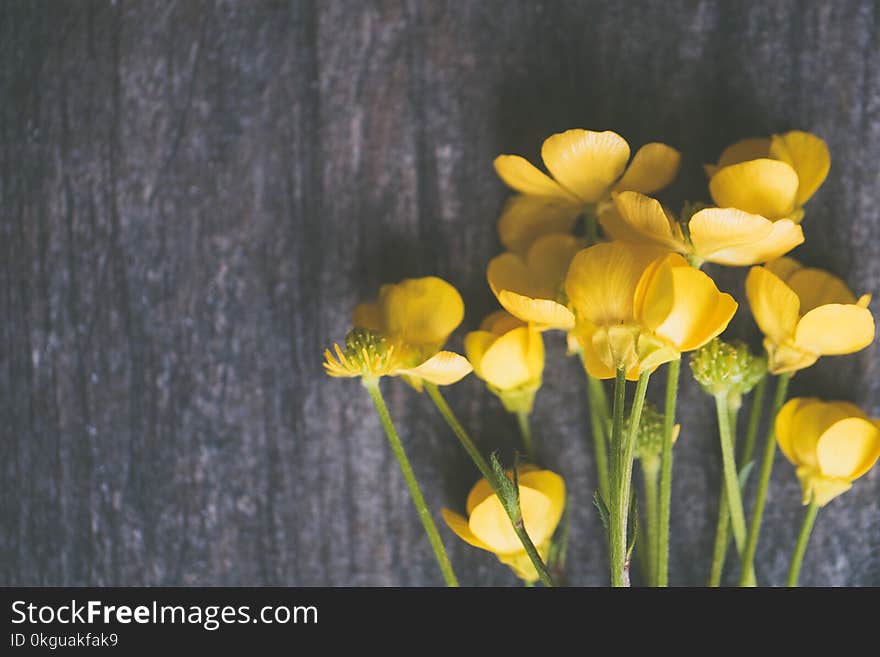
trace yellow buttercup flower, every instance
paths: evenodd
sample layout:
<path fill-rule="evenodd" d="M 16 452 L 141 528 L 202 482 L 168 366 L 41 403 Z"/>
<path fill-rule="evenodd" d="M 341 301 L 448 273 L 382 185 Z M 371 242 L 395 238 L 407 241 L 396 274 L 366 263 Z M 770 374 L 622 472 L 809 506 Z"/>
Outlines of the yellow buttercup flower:
<path fill-rule="evenodd" d="M 629 379 L 636 379 L 644 370 L 651 370 L 663 363 L 679 358 L 681 353 L 699 348 L 724 330 L 737 309 L 737 303 L 729 294 L 721 293 L 708 275 L 690 266 L 682 256 L 653 247 L 621 242 L 594 245 L 579 252 L 571 263 L 565 283 L 566 294 L 577 318 L 575 333 L 582 347 L 585 365 L 590 375 L 601 379 L 612 378 L 619 367 L 625 368 Z"/>
<path fill-rule="evenodd" d="M 490 287 L 500 303 L 508 312 L 523 321 L 535 325 L 539 330 L 552 329 L 570 330 L 575 324 L 574 316 L 566 306 L 563 296 L 563 284 L 569 264 L 574 256 L 583 246 L 582 240 L 571 235 L 552 234 L 543 236 L 532 245 L 524 256 L 509 252 L 493 258 L 487 268 L 487 279 Z"/>
<path fill-rule="evenodd" d="M 613 239 L 654 245 L 689 256 L 693 260 L 713 262 L 724 265 L 739 266 L 763 263 L 783 255 L 804 241 L 801 227 L 788 219 L 772 220 L 734 208 L 706 208 L 694 213 L 688 222 L 687 238 L 677 221 L 657 200 L 636 192 L 613 193 L 613 204 L 606 206 L 600 214 L 600 222 L 606 233 Z"/>
<path fill-rule="evenodd" d="M 505 183 L 521 194 L 509 200 L 497 226 L 502 243 L 512 252 L 524 254 L 535 240 L 546 234 L 570 232 L 580 214 L 589 207 L 606 200 L 611 191 L 633 190 L 648 194 L 653 193 L 669 185 L 678 173 L 681 153 L 663 143 L 650 143 L 640 148 L 628 166 L 630 147 L 621 136 L 613 132 L 597 132 L 581 129 L 572 129 L 551 136 L 544 141 L 541 155 L 550 177 L 519 155 L 499 155 L 494 162 L 495 170 Z"/>
<path fill-rule="evenodd" d="M 533 327 L 502 310 L 493 313 L 484 319 L 479 330 L 468 333 L 464 342 L 466 355 L 473 367 L 475 374 L 486 382 L 490 390 L 500 398 L 508 411 L 531 413 L 535 394 L 541 385 L 544 366 L 544 347 L 542 335 Z"/>
<path fill-rule="evenodd" d="M 724 150 L 716 166 L 707 165 L 706 169 L 710 176 L 710 194 L 717 205 L 724 208 L 735 208 L 773 220 L 786 219 L 798 222 L 803 218 L 803 206 L 822 184 L 830 168 L 830 154 L 826 143 L 817 136 L 801 131 L 792 131 L 781 135 L 774 135 L 769 139 L 754 138 L 740 141 Z"/>
<path fill-rule="evenodd" d="M 842 280 L 823 270 L 805 267 L 792 258 L 781 258 L 762 267 L 753 267 L 746 278 L 746 292 L 755 320 L 765 336 L 764 345 L 768 355 L 768 368 L 771 373 L 793 372 L 810 366 L 821 356 L 854 353 L 870 345 L 875 335 L 875 321 L 868 307 L 871 295 L 863 295 L 858 301 Z"/>
<path fill-rule="evenodd" d="M 852 487 L 852 482 L 866 473 L 880 457 L 880 421 L 871 419 L 858 407 L 848 402 L 838 401 L 828 402 L 812 398 L 796 398 L 787 402 L 778 413 L 775 424 L 778 445 L 789 461 L 797 467 L 796 473 L 801 483 L 805 506 L 813 496 L 816 504 L 821 507 Z"/>
<path fill-rule="evenodd" d="M 443 518 L 451 529 L 463 540 L 471 545 L 495 554 L 501 562 L 509 566 L 516 575 L 527 582 L 533 582 L 538 579 L 538 575 L 513 528 L 501 502 L 485 478 L 480 480 L 471 490 L 466 501 L 467 518 L 448 509 L 442 509 Z M 525 529 L 544 561 L 549 551 L 552 537 L 560 521 L 565 505 L 565 483 L 561 476 L 548 470 L 541 470 L 531 466 L 522 466 L 517 470 L 519 488 L 520 504 Z"/>
<path fill-rule="evenodd" d="M 324 367 L 328 375 L 338 377 L 359 377 L 402 376 L 417 389 L 421 389 L 423 380 L 443 386 L 454 383 L 472 371 L 472 367 L 464 357 L 453 352 L 441 350 L 450 335 L 461 322 L 464 315 L 464 305 L 460 295 L 452 285 L 437 277 L 425 277 L 382 286 L 376 303 L 358 305 L 353 314 L 354 329 L 347 337 L 345 350 L 334 344 L 335 355 L 329 349 L 325 351 Z"/>

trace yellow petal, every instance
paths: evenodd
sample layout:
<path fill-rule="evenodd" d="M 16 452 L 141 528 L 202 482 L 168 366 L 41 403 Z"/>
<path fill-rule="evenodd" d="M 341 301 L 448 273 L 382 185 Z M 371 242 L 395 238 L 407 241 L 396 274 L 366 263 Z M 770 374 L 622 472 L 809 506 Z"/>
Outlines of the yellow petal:
<path fill-rule="evenodd" d="M 470 515 L 469 526 L 474 535 L 498 554 L 508 554 L 522 551 L 522 545 L 512 527 L 508 517 L 496 495 L 491 495 L 476 506 Z M 553 506 L 547 496 L 533 489 L 520 485 L 520 504 L 526 531 L 534 543 L 541 543 L 550 536 L 555 528 L 553 513 Z"/>
<path fill-rule="evenodd" d="M 719 170 L 712 178 L 709 185 L 712 198 L 719 207 L 727 208 L 732 207 L 754 214 L 759 214 L 772 220 L 786 217 L 793 212 L 798 185 L 798 177 L 794 170 L 786 163 L 769 159 L 757 159 L 729 166 Z"/>
<path fill-rule="evenodd" d="M 491 385 L 501 390 L 507 390 L 521 386 L 540 377 L 543 368 L 544 356 L 543 342 L 539 333 L 526 327 L 520 327 L 512 330 L 495 340 L 484 353 L 481 363 L 482 377 Z M 537 372 L 533 368 L 539 362 Z"/>
<path fill-rule="evenodd" d="M 772 222 L 759 215 L 750 214 L 734 208 L 709 208 L 696 212 L 689 223 L 689 231 L 695 254 L 704 260 L 732 266 L 741 266 L 759 264 L 779 257 L 804 241 L 802 228 L 787 219 Z"/>
<path fill-rule="evenodd" d="M 869 310 L 854 305 L 830 304 L 812 310 L 804 315 L 797 324 L 795 335 L 795 342 L 798 347 L 822 355 L 839 355 L 857 352 L 871 344 L 875 333 L 874 319 Z"/>
<path fill-rule="evenodd" d="M 706 172 L 711 177 L 721 168 L 747 161 L 757 159 L 768 157 L 770 149 L 770 139 L 766 138 L 747 138 L 734 143 L 724 150 L 719 158 L 717 165 L 705 165 Z"/>
<path fill-rule="evenodd" d="M 477 538 L 470 529 L 468 522 L 464 517 L 446 508 L 441 508 L 441 514 L 445 522 L 457 536 L 472 546 L 492 552 L 491 548 Z"/>
<path fill-rule="evenodd" d="M 467 333 L 464 339 L 464 347 L 466 357 L 473 367 L 474 372 L 480 379 L 485 379 L 482 368 L 482 360 L 486 351 L 497 338 L 498 336 L 486 330 L 480 330 Z"/>
<path fill-rule="evenodd" d="M 809 133 L 800 131 L 792 131 L 782 135 L 774 135 L 770 149 L 770 156 L 787 163 L 794 169 L 798 176 L 799 184 L 796 199 L 796 206 L 802 206 L 812 196 L 826 178 L 830 168 L 830 154 L 826 142 L 818 137 Z"/>
<path fill-rule="evenodd" d="M 365 303 L 357 305 L 352 314 L 352 321 L 354 326 L 380 332 L 382 332 L 381 315 L 379 305 L 375 303 Z"/>
<path fill-rule="evenodd" d="M 399 374 L 406 375 L 438 385 L 450 385 L 460 380 L 474 369 L 466 358 L 456 353 L 448 351 L 440 351 L 422 364 L 414 368 L 399 370 Z"/>
<path fill-rule="evenodd" d="M 638 150 L 629 166 L 622 177 L 615 186 L 615 191 L 633 191 L 645 194 L 650 194 L 660 190 L 672 183 L 676 176 L 680 167 L 681 155 L 679 151 L 667 145 L 660 143 L 648 143 Z"/>
<path fill-rule="evenodd" d="M 559 233 L 571 233 L 584 206 L 580 201 L 574 202 L 552 197 L 528 196 L 520 194 L 512 197 L 507 201 L 497 226 L 501 242 L 507 249 L 523 256 L 532 244 L 539 238 L 545 235 Z"/>
<path fill-rule="evenodd" d="M 596 132 L 580 129 L 572 129 L 552 136 L 545 140 L 542 149 L 542 157 L 545 165 L 559 183 L 586 203 L 593 203 L 598 201 L 606 194 L 613 183 L 620 177 L 629 158 L 630 150 L 626 141 L 614 132 Z"/>
<path fill-rule="evenodd" d="M 823 475 L 846 479 L 852 481 L 866 473 L 880 457 L 880 430 L 871 422 L 863 418 L 851 417 L 837 422 L 824 432 L 818 442 L 817 449 L 818 464 Z"/>
<path fill-rule="evenodd" d="M 510 187 L 524 194 L 549 197 L 566 200 L 574 199 L 563 187 L 521 156 L 513 155 L 500 155 L 494 159 L 495 170 L 501 179 Z"/>
<path fill-rule="evenodd" d="M 658 248 L 619 242 L 596 244 L 579 252 L 571 262 L 565 284 L 565 290 L 570 303 L 575 309 L 579 316 L 598 326 L 633 321 L 633 303 L 635 291 L 641 277 L 647 266 L 664 251 Z"/>
<path fill-rule="evenodd" d="M 801 483 L 803 492 L 802 503 L 807 506 L 812 498 L 820 508 L 825 506 L 832 500 L 850 489 L 852 485 L 848 480 L 823 476 L 814 468 L 803 466 L 797 469 L 796 473 Z"/>
<path fill-rule="evenodd" d="M 687 351 L 698 348 L 721 333 L 726 328 L 736 311 L 737 305 L 730 295 L 720 292 L 711 278 L 703 272 L 691 267 L 679 256 L 672 255 L 664 258 L 662 268 L 653 276 L 645 291 L 643 304 L 639 311 L 639 320 L 646 328 L 673 345 L 680 351 Z"/>
<path fill-rule="evenodd" d="M 541 289 L 533 277 L 524 258 L 512 253 L 503 253 L 491 259 L 487 267 L 487 280 L 492 291 L 498 298 L 502 290 L 507 290 L 523 296 L 540 298 L 545 295 L 550 295 L 552 291 Z"/>
<path fill-rule="evenodd" d="M 612 239 L 650 244 L 681 252 L 687 252 L 678 224 L 667 213 L 657 200 L 636 192 L 622 192 L 613 194 L 614 205 L 605 208 L 600 214 L 599 219 L 604 230 Z"/>
<path fill-rule="evenodd" d="M 504 310 L 498 310 L 491 313 L 484 318 L 480 325 L 480 330 L 491 332 L 497 336 L 502 335 L 512 329 L 525 325 L 525 323 Z"/>
<path fill-rule="evenodd" d="M 863 308 L 868 308 L 872 298 L 872 294 L 863 294 L 856 303 L 857 306 Z"/>
<path fill-rule="evenodd" d="M 552 329 L 569 330 L 575 326 L 575 317 L 569 309 L 555 301 L 547 299 L 537 299 L 515 293 L 508 290 L 502 290 L 498 296 L 500 304 L 512 314 L 526 322 L 532 323 L 540 330 Z"/>
<path fill-rule="evenodd" d="M 790 278 L 794 273 L 803 268 L 803 264 L 791 257 L 781 257 L 768 262 L 765 267 L 783 281 L 787 283 Z"/>
<path fill-rule="evenodd" d="M 797 326 L 799 314 L 799 298 L 781 279 L 764 267 L 752 267 L 746 279 L 746 294 L 754 317 L 763 334 L 779 346 L 794 334 Z"/>
<path fill-rule="evenodd" d="M 535 242 L 529 250 L 526 257 L 526 263 L 529 271 L 538 288 L 546 294 L 548 298 L 554 298 L 562 287 L 571 261 L 577 253 L 584 246 L 583 240 L 574 236 L 557 234 L 543 236 Z"/>
<path fill-rule="evenodd" d="M 546 521 L 552 528 L 549 535 L 551 536 L 559 522 L 565 507 L 566 499 L 566 489 L 564 480 L 560 475 L 548 470 L 535 470 L 519 475 L 519 481 L 520 485 L 539 491 L 549 499 L 550 505 Z"/>
<path fill-rule="evenodd" d="M 462 321 L 464 314 L 464 304 L 457 290 L 449 283 L 437 277 L 426 277 L 415 279 L 406 279 L 395 285 L 383 286 L 381 291 L 379 304 L 382 312 L 382 325 L 390 337 L 401 340 L 409 345 L 429 345 L 438 348 L 444 344 L 449 336 Z"/>
<path fill-rule="evenodd" d="M 486 499 L 494 494 L 491 486 L 485 478 L 482 478 L 475 484 L 469 493 L 466 502 L 466 508 L 468 516 L 473 512 L 474 508 Z"/>
<path fill-rule="evenodd" d="M 593 337 L 597 330 L 595 326 L 584 321 L 578 322 L 578 324 L 575 331 L 569 334 L 569 336 L 574 336 L 581 349 L 584 365 L 587 372 L 590 376 L 599 379 L 609 379 L 615 377 L 615 371 L 610 357 L 606 361 L 597 350 L 593 341 Z"/>
<path fill-rule="evenodd" d="M 780 449 L 789 461 L 797 466 L 798 462 L 794 450 L 793 442 L 794 444 L 793 422 L 795 415 L 801 410 L 807 406 L 813 404 L 823 404 L 820 400 L 813 398 L 793 398 L 784 404 L 778 413 L 775 420 L 775 430 L 777 442 Z"/>
<path fill-rule="evenodd" d="M 802 267 L 791 272 L 786 280 L 786 284 L 797 294 L 800 300 L 800 313 L 805 314 L 811 310 L 820 306 L 830 304 L 856 304 L 856 299 L 845 283 L 839 278 L 821 269 Z"/>
<path fill-rule="evenodd" d="M 814 468 L 818 467 L 817 447 L 820 439 L 825 432 L 836 423 L 847 418 L 849 414 L 848 410 L 836 404 L 820 401 L 813 403 L 806 403 L 800 406 L 792 416 L 791 429 L 792 440 L 791 445 L 794 460 L 797 464 Z"/>

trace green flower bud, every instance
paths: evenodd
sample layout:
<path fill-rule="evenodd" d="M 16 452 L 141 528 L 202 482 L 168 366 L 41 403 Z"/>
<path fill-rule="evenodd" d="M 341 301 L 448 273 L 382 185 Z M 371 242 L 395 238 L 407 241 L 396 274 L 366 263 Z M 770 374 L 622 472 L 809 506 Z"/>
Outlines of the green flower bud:
<path fill-rule="evenodd" d="M 691 355 L 690 365 L 694 378 L 709 395 L 727 395 L 733 405 L 738 406 L 742 395 L 749 393 L 767 372 L 767 365 L 765 357 L 752 354 L 745 343 L 737 340 L 730 344 L 717 337 Z"/>

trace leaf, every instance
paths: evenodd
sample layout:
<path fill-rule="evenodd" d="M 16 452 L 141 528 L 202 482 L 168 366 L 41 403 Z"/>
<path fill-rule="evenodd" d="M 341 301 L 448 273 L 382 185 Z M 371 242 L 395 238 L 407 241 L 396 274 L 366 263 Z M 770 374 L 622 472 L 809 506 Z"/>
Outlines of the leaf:
<path fill-rule="evenodd" d="M 745 489 L 748 479 L 753 469 L 755 464 L 754 459 L 748 463 L 744 465 L 738 474 L 738 478 L 740 489 L 743 490 Z"/>
<path fill-rule="evenodd" d="M 631 495 L 629 514 L 629 524 L 632 528 L 632 533 L 626 553 L 626 562 L 629 563 L 634 548 L 638 537 L 640 526 L 640 516 L 638 508 L 638 501 L 634 488 Z"/>
<path fill-rule="evenodd" d="M 514 481 L 509 477 L 500 463 L 495 452 L 490 457 L 494 477 L 493 487 L 508 515 L 515 524 L 521 520 L 521 512 L 519 498 L 518 478 L 516 469 L 513 470 Z"/>

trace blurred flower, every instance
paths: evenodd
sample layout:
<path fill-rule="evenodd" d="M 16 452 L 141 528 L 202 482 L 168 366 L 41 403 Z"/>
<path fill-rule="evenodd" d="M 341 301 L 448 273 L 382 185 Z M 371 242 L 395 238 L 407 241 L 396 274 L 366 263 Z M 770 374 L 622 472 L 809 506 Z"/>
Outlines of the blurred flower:
<path fill-rule="evenodd" d="M 792 258 L 781 258 L 762 267 L 753 267 L 746 278 L 746 292 L 755 320 L 765 336 L 764 344 L 769 358 L 768 368 L 771 373 L 793 372 L 810 366 L 821 356 L 854 353 L 871 344 L 875 333 L 874 319 L 868 307 L 871 295 L 863 295 L 858 301 L 842 280 L 823 270 L 805 267 Z"/>
<path fill-rule="evenodd" d="M 659 466 L 661 457 L 665 431 L 665 414 L 659 411 L 650 403 L 646 403 L 643 408 L 638 427 L 634 452 L 634 458 L 641 460 L 646 468 L 650 468 L 654 466 Z M 677 441 L 680 433 L 680 424 L 674 424 L 672 434 L 673 445 Z M 624 422 L 627 431 L 628 431 L 629 419 Z"/>
<path fill-rule="evenodd" d="M 446 508 L 442 509 L 443 518 L 452 530 L 463 540 L 471 545 L 494 553 L 501 562 L 509 566 L 516 575 L 527 582 L 533 582 L 538 579 L 538 575 L 513 528 L 501 502 L 493 491 L 486 479 L 480 479 L 471 490 L 466 501 L 467 518 Z M 561 476 L 551 471 L 538 469 L 533 466 L 522 466 L 517 470 L 518 476 L 520 505 L 525 529 L 543 559 L 547 557 L 552 537 L 560 521 L 565 504 L 565 483 Z"/>
<path fill-rule="evenodd" d="M 698 348 L 722 332 L 736 311 L 737 303 L 730 295 L 720 292 L 708 275 L 690 266 L 680 255 L 665 253 L 662 249 L 622 242 L 613 242 L 595 245 L 579 252 L 571 263 L 565 285 L 566 293 L 577 318 L 575 333 L 582 347 L 585 365 L 590 375 L 602 379 L 614 377 L 617 367 L 624 367 L 629 379 L 636 379 L 642 371 L 651 370 L 663 363 L 679 358 L 681 353 Z"/>
<path fill-rule="evenodd" d="M 494 162 L 495 170 L 505 183 L 522 194 L 510 199 L 499 220 L 498 228 L 501 241 L 512 252 L 523 254 L 536 239 L 549 233 L 567 233 L 571 231 L 579 215 L 589 207 L 606 200 L 611 191 L 633 190 L 648 194 L 658 191 L 671 183 L 678 171 L 681 153 L 669 146 L 659 143 L 649 143 L 639 149 L 629 166 L 630 147 L 622 137 L 612 131 L 598 132 L 580 129 L 573 129 L 547 137 L 542 146 L 542 159 L 552 177 L 544 173 L 519 155 L 499 155 Z"/>
<path fill-rule="evenodd" d="M 710 193 L 716 204 L 724 208 L 735 208 L 773 220 L 787 218 L 799 223 L 803 217 L 803 207 L 823 182 L 830 168 L 830 154 L 826 143 L 817 136 L 801 131 L 792 131 L 781 135 L 774 135 L 769 139 L 752 138 L 740 141 L 725 149 L 716 166 L 707 165 L 706 169 L 710 176 Z"/>
<path fill-rule="evenodd" d="M 613 193 L 613 204 L 607 205 L 598 217 L 606 234 L 613 239 L 655 245 L 688 256 L 692 259 L 734 266 L 759 264 L 783 255 L 804 241 L 802 228 L 787 218 L 775 221 L 734 208 L 705 208 L 694 213 L 687 222 L 687 237 L 675 218 L 656 200 L 636 192 Z"/>
<path fill-rule="evenodd" d="M 325 351 L 324 367 L 328 375 L 338 377 L 359 377 L 402 376 L 417 389 L 421 389 L 423 379 L 442 386 L 454 383 L 468 374 L 472 369 L 466 359 L 458 354 L 441 350 L 449 336 L 462 321 L 464 313 L 463 301 L 455 288 L 438 277 L 425 277 L 382 286 L 376 303 L 358 305 L 353 314 L 354 329 L 347 336 L 345 350 L 334 344 L 335 355 L 329 349 Z"/>
<path fill-rule="evenodd" d="M 542 336 L 537 330 L 502 310 L 485 317 L 478 331 L 467 333 L 464 343 L 466 354 L 477 376 L 486 382 L 489 389 L 501 399 L 506 409 L 511 412 L 531 412 L 535 394 L 541 386 L 544 366 L 544 346 Z"/>
<path fill-rule="evenodd" d="M 778 413 L 775 423 L 778 445 L 787 458 L 797 467 L 796 473 L 802 485 L 804 504 L 809 504 L 812 495 L 819 506 L 823 506 L 836 497 L 851 488 L 853 481 L 867 472 L 880 457 L 880 421 L 872 420 L 860 409 L 851 403 L 840 401 L 828 402 L 811 398 L 796 398 L 787 402 Z"/>
<path fill-rule="evenodd" d="M 570 261 L 583 245 L 581 240 L 571 235 L 554 234 L 541 237 L 530 247 L 524 256 L 509 252 L 493 258 L 487 268 L 487 279 L 491 289 L 505 309 L 520 320 L 533 324 L 540 330 L 549 329 L 559 329 L 568 330 L 574 326 L 574 316 L 566 306 L 563 296 L 563 284 Z"/>

